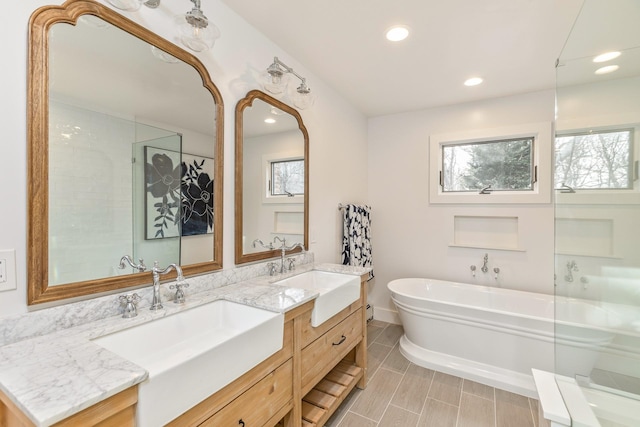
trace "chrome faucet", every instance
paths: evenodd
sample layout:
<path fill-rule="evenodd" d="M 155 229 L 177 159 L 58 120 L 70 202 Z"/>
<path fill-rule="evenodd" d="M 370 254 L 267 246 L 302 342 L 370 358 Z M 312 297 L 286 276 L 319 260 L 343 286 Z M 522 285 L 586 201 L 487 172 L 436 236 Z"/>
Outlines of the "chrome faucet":
<path fill-rule="evenodd" d="M 132 259 L 129 255 L 126 255 L 121 258 L 118 268 L 120 269 L 124 269 L 126 267 L 125 263 L 126 263 L 133 268 L 138 270 L 138 272 L 142 272 L 146 271 L 146 267 L 144 263 L 143 259 L 139 259 L 139 264 L 135 264 Z"/>
<path fill-rule="evenodd" d="M 275 236 L 273 242 L 270 242 L 267 246 L 261 239 L 255 239 L 251 245 L 255 248 L 257 243 L 264 248 L 272 250 L 277 249 L 273 246 L 275 242 L 280 242 L 281 244 L 278 248 L 281 252 L 280 273 L 284 273 L 286 269 L 285 266 L 285 261 L 286 251 L 290 251 L 298 247 L 302 249 L 302 252 L 306 252 L 303 243 L 296 243 L 290 246 L 286 246 L 286 238 L 280 238 L 279 236 Z M 275 266 L 267 264 L 271 276 L 275 272 L 273 268 Z M 293 269 L 293 264 L 291 261 L 290 264 L 289 269 Z"/>
<path fill-rule="evenodd" d="M 573 276 L 572 272 L 577 272 L 578 270 L 579 272 L 578 267 L 576 262 L 572 260 L 572 261 L 567 262 L 567 275 L 564 277 L 567 282 L 573 282 Z"/>
<path fill-rule="evenodd" d="M 290 251 L 296 248 L 300 247 L 303 253 L 305 250 L 303 243 L 295 243 L 290 246 L 286 246 L 286 238 L 281 238 L 275 235 L 274 242 L 281 242 L 280 251 L 281 249 L 281 258 L 280 273 L 285 273 L 285 261 L 286 251 Z"/>
<path fill-rule="evenodd" d="M 265 245 L 263 241 L 260 239 L 255 239 L 252 243 L 253 248 L 256 248 L 256 244 L 259 244 L 264 248 L 272 250 L 274 249 L 273 243 L 269 243 L 268 245 Z"/>
<path fill-rule="evenodd" d="M 163 269 L 160 268 L 156 260 L 152 269 L 153 281 L 153 298 L 150 310 L 155 311 L 163 308 L 161 301 L 160 288 L 160 275 L 166 274 L 175 269 L 177 273 L 177 277 L 176 281 L 179 283 L 185 281 L 182 270 L 177 264 L 173 263 L 169 265 Z"/>
<path fill-rule="evenodd" d="M 488 271 L 488 265 L 487 267 L 488 261 L 488 253 L 485 253 L 483 260 L 483 267 L 482 265 L 481 270 L 483 273 L 487 273 Z"/>

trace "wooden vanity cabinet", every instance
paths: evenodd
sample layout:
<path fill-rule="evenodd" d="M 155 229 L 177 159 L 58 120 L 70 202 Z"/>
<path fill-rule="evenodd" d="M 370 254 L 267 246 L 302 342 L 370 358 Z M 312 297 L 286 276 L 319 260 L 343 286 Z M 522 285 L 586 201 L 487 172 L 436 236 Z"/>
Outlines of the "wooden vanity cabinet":
<path fill-rule="evenodd" d="M 169 424 L 174 427 L 183 426 L 219 426 L 272 427 L 276 425 L 286 427 L 314 426 L 321 427 L 355 386 L 364 388 L 366 384 L 366 285 L 364 274 L 361 278 L 360 298 L 327 321 L 315 328 L 311 326 L 312 301 L 285 313 L 285 332 L 283 349 L 229 385 L 196 406 Z"/>
<path fill-rule="evenodd" d="M 361 315 L 362 310 L 359 309 L 345 318 L 324 334 L 312 342 L 301 351 L 301 363 L 302 367 L 301 388 L 303 396 L 309 391 L 333 369 L 362 339 L 362 326 Z"/>
<path fill-rule="evenodd" d="M 318 327 L 311 327 L 311 314 L 314 302 L 310 301 L 285 313 L 283 348 L 233 382 L 201 402 L 169 423 L 171 427 L 196 426 L 295 427 L 321 427 L 355 386 L 363 389 L 366 384 L 366 283 L 362 275 L 360 298 Z M 135 406 L 137 402 L 137 386 L 133 386 L 60 422 L 55 426 L 88 426 L 111 427 L 135 426 Z M 33 427 L 33 423 L 0 390 L 0 427 Z"/>
<path fill-rule="evenodd" d="M 59 422 L 53 425 L 56 427 L 79 426 L 114 427 L 135 427 L 135 406 L 137 402 L 137 386 L 133 386 L 82 411 Z M 32 427 L 36 425 L 26 416 L 0 391 L 0 427 Z"/>
<path fill-rule="evenodd" d="M 311 313 L 302 313 L 301 318 L 301 340 L 300 362 L 301 366 L 300 391 L 302 396 L 301 409 L 302 427 L 322 426 L 341 404 L 354 387 L 364 388 L 366 384 L 367 357 L 366 322 L 366 287 L 365 274 L 361 278 L 361 298 L 316 328 L 311 326 Z"/>

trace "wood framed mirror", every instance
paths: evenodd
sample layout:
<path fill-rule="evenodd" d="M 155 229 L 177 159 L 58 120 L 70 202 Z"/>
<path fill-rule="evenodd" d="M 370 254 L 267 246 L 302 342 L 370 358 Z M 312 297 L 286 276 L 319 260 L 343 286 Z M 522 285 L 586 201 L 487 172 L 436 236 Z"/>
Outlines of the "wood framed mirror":
<path fill-rule="evenodd" d="M 151 272 L 138 273 L 117 268 L 122 256 L 129 255 L 135 260 L 143 258 L 149 270 L 156 260 L 163 267 L 170 262 L 182 265 L 185 276 L 222 269 L 223 109 L 222 97 L 202 63 L 193 55 L 119 14 L 91 0 L 70 0 L 59 6 L 45 6 L 33 12 L 29 24 L 28 108 L 28 305 L 124 289 L 152 283 Z"/>
<path fill-rule="evenodd" d="M 269 249 L 259 244 L 253 245 L 256 238 L 266 245 L 273 242 L 276 236 L 286 239 L 287 246 L 301 242 L 308 251 L 309 227 L 309 140 L 308 133 L 300 115 L 295 109 L 258 90 L 249 92 L 236 106 L 235 183 L 235 263 L 240 264 L 277 257 L 282 253 L 277 248 Z M 300 252 L 299 248 L 286 253 Z"/>

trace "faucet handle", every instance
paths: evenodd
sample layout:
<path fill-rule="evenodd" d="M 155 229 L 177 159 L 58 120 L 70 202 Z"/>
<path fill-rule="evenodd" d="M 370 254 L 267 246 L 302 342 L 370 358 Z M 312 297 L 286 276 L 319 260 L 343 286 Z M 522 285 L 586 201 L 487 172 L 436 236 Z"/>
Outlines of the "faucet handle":
<path fill-rule="evenodd" d="M 270 262 L 266 264 L 270 276 L 274 276 L 275 275 L 277 270 L 277 266 L 276 263 L 272 262 Z"/>
<path fill-rule="evenodd" d="M 176 289 L 176 293 L 175 293 L 173 302 L 177 304 L 181 304 L 185 302 L 185 295 L 183 289 L 183 288 L 187 288 L 189 287 L 189 283 L 183 282 L 177 282 L 176 284 L 170 285 L 169 289 Z"/>
<path fill-rule="evenodd" d="M 287 261 L 287 268 L 290 272 L 291 271 L 295 270 L 295 259 L 293 258 L 289 258 L 285 261 Z"/>
<path fill-rule="evenodd" d="M 119 298 L 120 303 L 124 306 L 122 317 L 125 318 L 132 318 L 137 316 L 137 304 L 141 299 L 137 293 L 132 294 L 122 295 Z"/>

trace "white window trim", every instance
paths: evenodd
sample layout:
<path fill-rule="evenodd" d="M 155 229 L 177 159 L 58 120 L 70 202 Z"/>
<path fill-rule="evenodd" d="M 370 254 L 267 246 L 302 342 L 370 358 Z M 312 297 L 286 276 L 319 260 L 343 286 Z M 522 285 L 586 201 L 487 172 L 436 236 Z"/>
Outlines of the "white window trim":
<path fill-rule="evenodd" d="M 262 156 L 262 181 L 263 179 L 262 186 L 263 189 L 262 194 L 262 202 L 266 204 L 303 204 L 305 195 L 295 195 L 292 197 L 278 195 L 278 196 L 272 195 L 269 188 L 269 182 L 271 178 L 271 163 L 281 161 L 300 160 L 304 160 L 304 156 L 300 155 L 282 154 L 277 153 L 273 154 L 267 154 Z"/>
<path fill-rule="evenodd" d="M 434 135 L 430 135 L 429 188 L 429 202 L 435 204 L 502 204 L 551 203 L 552 174 L 551 164 L 553 141 L 553 134 L 551 122 L 540 122 L 503 127 Z M 442 146 L 457 143 L 467 143 L 516 138 L 522 137 L 534 137 L 533 152 L 533 164 L 537 169 L 537 181 L 533 186 L 533 190 L 521 191 L 496 191 L 489 194 L 480 194 L 476 192 L 443 192 L 440 183 L 440 173 L 442 166 Z"/>

